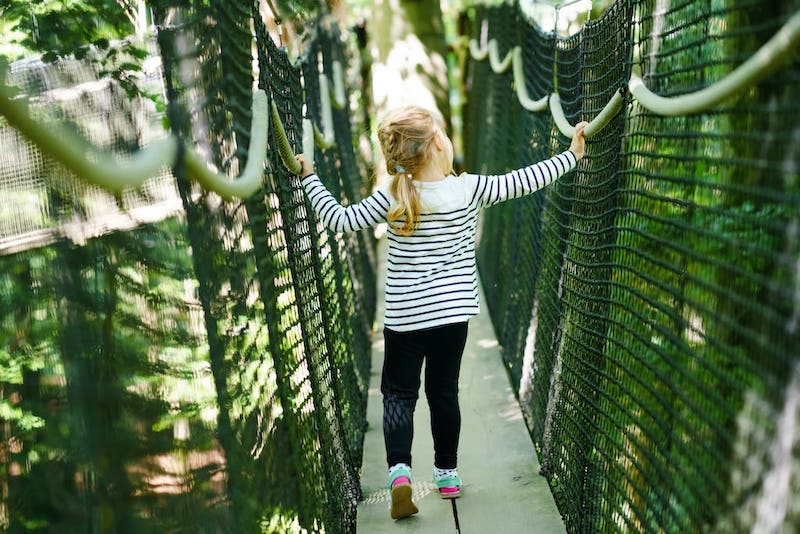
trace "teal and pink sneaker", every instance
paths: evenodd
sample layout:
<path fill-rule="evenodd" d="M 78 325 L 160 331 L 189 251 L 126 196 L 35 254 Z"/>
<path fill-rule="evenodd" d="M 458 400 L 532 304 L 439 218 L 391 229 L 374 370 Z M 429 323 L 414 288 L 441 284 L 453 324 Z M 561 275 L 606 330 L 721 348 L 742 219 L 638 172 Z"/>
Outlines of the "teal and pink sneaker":
<path fill-rule="evenodd" d="M 433 474 L 433 480 L 441 497 L 447 499 L 458 498 L 461 494 L 461 490 L 462 482 L 457 473 L 457 469 L 441 469 L 434 467 Z"/>
<path fill-rule="evenodd" d="M 388 488 L 390 491 L 390 515 L 392 519 L 398 519 L 405 518 L 418 513 L 418 509 L 412 499 L 412 492 L 410 466 L 402 463 L 391 467 L 389 471 L 389 479 Z"/>

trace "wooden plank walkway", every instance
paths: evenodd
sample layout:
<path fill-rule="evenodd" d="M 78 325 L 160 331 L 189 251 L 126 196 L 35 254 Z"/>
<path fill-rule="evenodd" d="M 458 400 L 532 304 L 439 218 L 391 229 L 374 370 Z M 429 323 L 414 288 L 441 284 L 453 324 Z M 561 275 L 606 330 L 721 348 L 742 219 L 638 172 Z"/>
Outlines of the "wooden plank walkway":
<path fill-rule="evenodd" d="M 564 533 L 565 528 L 545 479 L 538 474 L 539 463 L 518 405 L 510 387 L 490 320 L 485 310 L 470 321 L 468 340 L 463 359 L 460 383 L 462 426 L 459 454 L 459 474 L 464 482 L 462 497 L 456 501 L 455 515 L 450 502 L 439 498 L 435 492 L 431 474 L 433 458 L 428 406 L 422 392 L 415 415 L 413 485 L 414 499 L 420 509 L 419 514 L 396 522 L 389 517 L 389 497 L 382 430 L 382 398 L 379 387 L 383 355 L 382 321 L 378 323 L 374 335 L 371 378 L 367 415 L 369 426 L 366 436 L 362 472 L 362 487 L 365 499 L 358 507 L 358 532 L 362 534 L 405 533 L 430 534 L 455 533 L 457 516 L 461 534 L 512 533 Z M 385 263 L 380 261 L 379 272 L 385 272 Z M 382 318 L 383 308 L 379 305 L 378 318 Z M 381 257 L 386 257 L 384 241 Z"/>

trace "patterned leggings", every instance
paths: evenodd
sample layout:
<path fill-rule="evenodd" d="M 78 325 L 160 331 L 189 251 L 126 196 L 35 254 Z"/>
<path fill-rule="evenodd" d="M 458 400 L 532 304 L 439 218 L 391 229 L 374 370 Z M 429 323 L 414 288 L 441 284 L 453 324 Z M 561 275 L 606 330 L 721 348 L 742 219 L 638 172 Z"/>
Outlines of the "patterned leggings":
<path fill-rule="evenodd" d="M 411 451 L 413 436 L 413 416 L 420 389 L 422 364 L 425 360 L 425 391 L 431 413 L 431 427 L 435 454 L 434 461 L 436 467 L 444 469 L 456 467 L 461 418 L 458 400 L 458 383 L 460 366 L 467 335 L 467 321 L 418 331 L 399 332 L 384 328 L 385 354 L 381 384 L 381 391 L 383 395 L 383 426 L 388 466 L 400 463 L 411 465 Z"/>

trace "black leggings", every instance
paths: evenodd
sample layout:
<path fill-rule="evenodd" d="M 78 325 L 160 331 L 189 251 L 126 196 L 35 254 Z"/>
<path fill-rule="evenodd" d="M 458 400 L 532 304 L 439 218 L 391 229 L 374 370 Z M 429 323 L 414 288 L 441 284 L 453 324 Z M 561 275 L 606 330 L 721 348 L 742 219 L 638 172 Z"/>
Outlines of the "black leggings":
<path fill-rule="evenodd" d="M 467 322 L 462 322 L 423 330 L 407 332 L 399 332 L 384 328 L 385 354 L 381 384 L 381 391 L 383 395 L 383 427 L 388 466 L 403 462 L 411 466 L 411 451 L 413 436 L 413 416 L 419 393 L 422 362 L 426 360 L 425 373 L 425 390 L 431 413 L 431 427 L 435 454 L 434 461 L 436 467 L 444 469 L 456 467 L 461 418 L 458 400 L 458 382 L 461 361 L 467 335 Z"/>

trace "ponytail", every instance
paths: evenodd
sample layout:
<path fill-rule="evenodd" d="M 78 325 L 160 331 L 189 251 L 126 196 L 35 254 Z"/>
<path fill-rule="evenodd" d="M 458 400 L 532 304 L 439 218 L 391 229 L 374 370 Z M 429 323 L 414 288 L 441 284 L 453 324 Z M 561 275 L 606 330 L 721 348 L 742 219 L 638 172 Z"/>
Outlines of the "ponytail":
<path fill-rule="evenodd" d="M 385 159 L 388 172 L 393 176 L 390 185 L 390 193 L 397 202 L 388 212 L 387 219 L 399 235 L 412 235 L 418 226 L 421 209 L 421 204 L 419 192 L 413 182 L 414 175 L 426 166 L 432 155 L 438 128 L 432 114 L 427 110 L 412 106 L 408 106 L 392 111 L 379 125 L 378 136 Z M 391 224 L 402 221 L 402 226 Z"/>
<path fill-rule="evenodd" d="M 401 173 L 395 174 L 390 185 L 390 193 L 397 200 L 397 204 L 390 209 L 387 215 L 387 219 L 390 223 L 404 219 L 402 226 L 392 225 L 396 232 L 401 235 L 412 235 L 418 226 L 421 209 L 419 192 L 413 183 L 412 178 L 410 174 Z"/>

